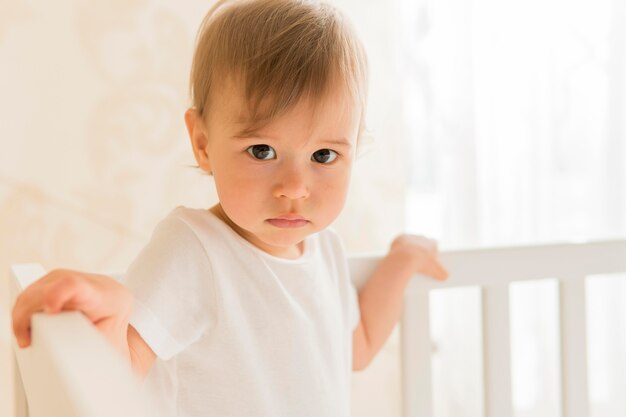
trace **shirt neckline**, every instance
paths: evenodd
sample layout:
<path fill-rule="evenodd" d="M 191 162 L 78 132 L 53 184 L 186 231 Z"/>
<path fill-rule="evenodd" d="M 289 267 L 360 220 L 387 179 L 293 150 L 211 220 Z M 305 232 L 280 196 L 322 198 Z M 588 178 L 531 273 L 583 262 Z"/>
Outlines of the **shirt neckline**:
<path fill-rule="evenodd" d="M 273 255 L 268 253 L 251 243 L 236 232 L 227 224 L 208 209 L 198 209 L 208 218 L 229 234 L 236 240 L 256 254 L 266 259 L 276 263 L 297 264 L 308 262 L 313 255 L 314 245 L 312 235 L 307 236 L 303 241 L 303 250 L 300 257 L 293 259 L 285 258 Z"/>

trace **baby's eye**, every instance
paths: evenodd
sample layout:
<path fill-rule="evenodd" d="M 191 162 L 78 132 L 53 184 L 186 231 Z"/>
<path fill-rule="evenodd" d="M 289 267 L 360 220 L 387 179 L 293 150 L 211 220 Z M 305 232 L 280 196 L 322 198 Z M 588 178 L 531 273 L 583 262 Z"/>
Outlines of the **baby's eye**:
<path fill-rule="evenodd" d="M 311 158 L 313 160 L 320 163 L 325 164 L 332 162 L 337 158 L 338 154 L 334 151 L 330 149 L 321 149 L 315 152 L 314 152 Z"/>
<path fill-rule="evenodd" d="M 263 145 L 252 145 L 246 149 L 248 153 L 256 159 L 263 160 L 276 159 L 276 152 L 271 146 L 262 144 Z"/>

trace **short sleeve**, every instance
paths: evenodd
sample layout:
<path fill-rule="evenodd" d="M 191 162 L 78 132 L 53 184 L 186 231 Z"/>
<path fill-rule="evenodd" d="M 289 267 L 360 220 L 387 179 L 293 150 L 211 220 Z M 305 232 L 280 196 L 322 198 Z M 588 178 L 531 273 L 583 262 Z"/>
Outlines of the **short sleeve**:
<path fill-rule="evenodd" d="M 349 285 L 350 301 L 350 315 L 352 330 L 353 332 L 357 328 L 360 321 L 360 308 L 358 298 L 358 293 L 356 288 L 351 281 Z"/>
<path fill-rule="evenodd" d="M 217 320 L 217 297 L 210 263 L 205 250 L 195 233 L 182 219 L 170 215 L 157 226 L 148 244 L 140 253 L 128 269 L 122 281 L 134 295 L 134 308 L 130 322 L 158 357 L 165 360 L 169 359 L 189 346 L 214 327 Z"/>

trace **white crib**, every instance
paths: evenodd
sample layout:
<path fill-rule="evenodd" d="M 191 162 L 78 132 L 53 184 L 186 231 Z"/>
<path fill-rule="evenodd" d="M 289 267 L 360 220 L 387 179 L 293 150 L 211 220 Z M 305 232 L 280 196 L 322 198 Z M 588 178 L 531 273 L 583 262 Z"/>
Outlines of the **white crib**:
<path fill-rule="evenodd" d="M 585 276 L 626 272 L 626 241 L 601 242 L 472 250 L 441 253 L 441 258 L 451 277 L 443 283 L 417 275 L 411 282 L 405 294 L 405 308 L 401 326 L 402 348 L 403 403 L 405 417 L 433 417 L 431 358 L 432 348 L 430 325 L 429 291 L 433 289 L 472 286 L 481 286 L 484 393 L 484 417 L 512 417 L 509 305 L 509 283 L 552 277 L 558 278 L 560 287 L 561 409 L 564 417 L 586 417 L 590 416 L 587 367 L 587 338 L 585 324 Z M 136 380 L 122 360 L 80 313 L 64 313 L 56 316 L 35 315 L 32 327 L 34 343 L 29 349 L 20 350 L 14 343 L 15 359 L 16 417 L 40 417 L 73 416 L 88 417 L 132 415 L 158 416 L 142 395 Z M 38 265 L 17 265 L 12 267 L 13 297 L 26 286 L 46 272 Z M 380 255 L 350 257 L 350 266 L 354 282 L 360 288 L 379 260 Z"/>

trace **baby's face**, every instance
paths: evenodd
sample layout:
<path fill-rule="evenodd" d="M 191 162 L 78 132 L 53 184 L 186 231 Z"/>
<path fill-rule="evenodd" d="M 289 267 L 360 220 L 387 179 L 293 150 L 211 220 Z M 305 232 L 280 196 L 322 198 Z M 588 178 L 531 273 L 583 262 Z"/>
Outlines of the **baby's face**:
<path fill-rule="evenodd" d="M 240 122 L 245 108 L 241 95 L 223 94 L 213 100 L 205 127 L 207 138 L 206 152 L 208 167 L 213 174 L 220 203 L 216 210 L 233 229 L 256 246 L 275 256 L 296 257 L 302 251 L 301 243 L 306 236 L 325 228 L 337 217 L 344 206 L 355 152 L 361 108 L 343 94 L 319 104 L 315 115 L 308 101 L 302 101 L 286 113 L 251 135 L 243 136 L 239 133 L 248 126 Z"/>

